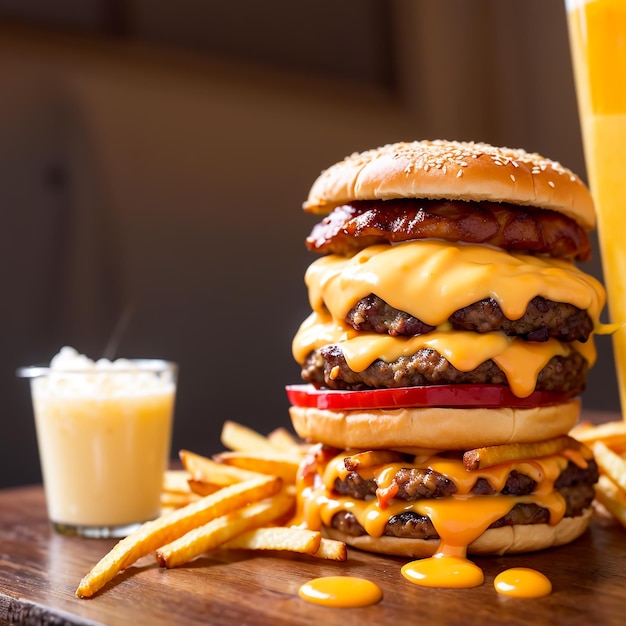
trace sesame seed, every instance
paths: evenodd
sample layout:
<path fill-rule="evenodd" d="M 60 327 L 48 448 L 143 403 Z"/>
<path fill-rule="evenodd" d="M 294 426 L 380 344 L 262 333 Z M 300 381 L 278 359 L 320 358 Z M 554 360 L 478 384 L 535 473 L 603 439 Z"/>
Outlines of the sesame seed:
<path fill-rule="evenodd" d="M 514 175 L 512 174 L 510 174 L 510 178 L 512 182 L 516 182 L 516 179 Z"/>
<path fill-rule="evenodd" d="M 555 183 L 552 181 L 548 181 L 548 184 L 551 188 L 555 188 Z"/>
<path fill-rule="evenodd" d="M 456 178 L 462 177 L 461 176 L 463 175 L 463 171 L 464 170 L 460 169 L 457 171 Z"/>
<path fill-rule="evenodd" d="M 420 170 L 426 172 L 434 168 L 440 169 L 445 175 L 449 171 L 458 177 L 462 176 L 461 168 L 471 167 L 471 159 L 489 159 L 497 166 L 508 166 L 512 169 L 525 167 L 533 176 L 542 172 L 549 173 L 553 176 L 566 175 L 574 182 L 578 179 L 572 172 L 561 165 L 536 153 L 531 153 L 521 149 L 514 149 L 476 142 L 459 142 L 439 140 L 428 141 L 403 142 L 392 144 L 359 153 L 355 153 L 345 159 L 352 165 L 360 167 L 365 166 L 374 159 L 381 158 L 402 160 L 404 171 L 408 174 Z"/>

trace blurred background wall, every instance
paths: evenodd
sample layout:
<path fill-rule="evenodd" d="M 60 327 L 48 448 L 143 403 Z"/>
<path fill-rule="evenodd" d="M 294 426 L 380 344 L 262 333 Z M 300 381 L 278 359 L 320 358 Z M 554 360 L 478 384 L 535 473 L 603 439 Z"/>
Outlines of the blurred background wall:
<path fill-rule="evenodd" d="M 115 356 L 168 358 L 181 366 L 172 454 L 183 447 L 207 454 L 218 451 L 221 424 L 230 418 L 265 432 L 289 424 L 284 386 L 300 379 L 291 355 L 291 338 L 309 310 L 302 278 L 312 258 L 302 243 L 315 220 L 300 210 L 311 184 L 321 170 L 350 153 L 396 141 L 435 138 L 484 141 L 541 152 L 581 174 L 585 173 L 562 1 L 442 0 L 335 0 L 206 2 L 202 0 L 0 0 L 0 269 L 4 295 L 2 308 L 0 486 L 38 482 L 40 477 L 28 383 L 15 377 L 17 366 L 47 361 L 65 344 L 96 358 L 102 355 L 121 319 L 127 321 Z M 618 400 L 609 338 L 599 337 L 599 364 L 592 370 L 584 400 L 587 408 L 617 410 Z M 595 260 L 587 270 L 602 278 L 597 246 Z"/>

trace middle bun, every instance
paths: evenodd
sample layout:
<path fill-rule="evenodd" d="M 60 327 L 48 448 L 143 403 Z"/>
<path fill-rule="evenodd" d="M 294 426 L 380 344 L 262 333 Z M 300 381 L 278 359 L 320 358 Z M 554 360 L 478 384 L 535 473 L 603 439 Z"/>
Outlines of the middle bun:
<path fill-rule="evenodd" d="M 465 450 L 481 446 L 531 442 L 537 441 L 537 433 L 541 433 L 541 439 L 548 439 L 568 433 L 578 420 L 580 412 L 580 398 L 575 398 L 565 403 L 529 408 L 445 408 L 439 407 L 334 411 L 330 410 L 291 406 L 290 415 L 296 433 L 303 439 L 323 443 L 337 448 L 350 449 L 424 448 Z"/>

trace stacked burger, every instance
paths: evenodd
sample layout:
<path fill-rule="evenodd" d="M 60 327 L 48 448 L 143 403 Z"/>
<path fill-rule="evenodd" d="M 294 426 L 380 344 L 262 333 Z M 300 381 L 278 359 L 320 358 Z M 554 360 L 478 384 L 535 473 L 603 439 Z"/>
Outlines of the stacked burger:
<path fill-rule="evenodd" d="M 606 299 L 602 285 L 575 265 L 590 258 L 589 232 L 596 226 L 591 194 L 577 176 L 561 165 L 537 154 L 478 143 L 423 141 L 390 145 L 350 156 L 324 171 L 314 183 L 303 209 L 324 216 L 305 241 L 309 249 L 322 255 L 309 266 L 305 277 L 312 311 L 295 336 L 292 349 L 306 383 L 287 387 L 295 432 L 313 444 L 299 475 L 301 523 L 358 547 L 376 552 L 420 557 L 451 549 L 481 554 L 528 551 L 566 543 L 579 536 L 588 526 L 598 469 L 590 451 L 567 434 L 578 419 L 587 372 L 596 359 L 592 336 Z"/>

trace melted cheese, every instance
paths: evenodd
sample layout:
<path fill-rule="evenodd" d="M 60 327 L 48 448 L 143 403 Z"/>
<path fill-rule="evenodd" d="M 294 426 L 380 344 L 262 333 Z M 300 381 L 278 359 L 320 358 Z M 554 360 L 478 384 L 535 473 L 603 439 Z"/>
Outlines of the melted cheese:
<path fill-rule="evenodd" d="M 407 312 L 426 323 L 435 326 L 445 323 L 454 311 L 486 298 L 494 298 L 508 319 L 518 319 L 523 315 L 531 299 L 537 295 L 558 302 L 566 302 L 588 311 L 594 321 L 598 319 L 605 300 L 604 289 L 596 279 L 582 272 L 573 263 L 553 258 L 511 253 L 487 246 L 458 244 L 436 240 L 420 240 L 393 245 L 376 245 L 368 247 L 351 257 L 328 255 L 316 261 L 308 268 L 305 276 L 311 307 L 315 311 L 329 310 L 334 319 L 344 319 L 351 308 L 362 298 L 373 293 L 392 306 Z"/>
<path fill-rule="evenodd" d="M 486 298 L 494 298 L 509 319 L 517 319 L 523 315 L 531 299 L 537 295 L 558 302 L 566 302 L 588 311 L 594 323 L 599 327 L 599 316 L 605 301 L 605 293 L 600 283 L 563 260 L 510 253 L 494 248 L 426 240 L 409 242 L 393 246 L 381 245 L 371 246 L 348 258 L 331 254 L 314 262 L 307 270 L 306 277 L 312 313 L 303 323 L 295 336 L 292 347 L 295 360 L 302 365 L 311 351 L 330 344 L 340 344 L 348 366 L 355 372 L 363 371 L 377 359 L 389 362 L 414 354 L 421 349 L 434 349 L 460 371 L 471 371 L 487 360 L 493 360 L 505 374 L 513 393 L 523 398 L 534 391 L 538 374 L 554 356 L 567 356 L 573 350 L 580 352 L 592 367 L 597 357 L 592 337 L 585 343 L 564 344 L 554 339 L 544 342 L 528 342 L 496 332 L 483 333 L 450 330 L 447 320 L 454 311 Z M 372 292 L 391 305 L 437 327 L 432 333 L 410 337 L 395 337 L 377 333 L 356 331 L 344 322 L 346 315 L 355 304 Z"/>
<path fill-rule="evenodd" d="M 498 593 L 509 597 L 526 598 L 536 598 L 545 596 L 550 594 L 552 590 L 552 584 L 548 578 L 542 573 L 530 568 L 518 567 L 505 570 L 497 575 L 494 580 L 494 587 Z"/>
<path fill-rule="evenodd" d="M 478 566 L 465 558 L 439 553 L 433 557 L 407 563 L 401 569 L 402 575 L 408 580 L 418 585 L 430 587 L 461 588 L 467 588 L 479 586 L 484 582 L 484 574 Z"/>
<path fill-rule="evenodd" d="M 347 364 L 355 372 L 363 371 L 377 359 L 392 362 L 404 356 L 409 356 L 421 349 L 433 349 L 443 356 L 460 371 L 470 371 L 492 358 L 504 373 L 513 392 L 520 397 L 525 397 L 534 391 L 538 374 L 554 356 L 568 356 L 574 348 L 582 353 L 591 366 L 595 362 L 596 354 L 593 340 L 589 339 L 586 343 L 574 342 L 570 345 L 551 339 L 545 342 L 528 342 L 516 337 L 509 337 L 499 331 L 481 334 L 468 331 L 454 331 L 436 330 L 428 334 L 409 337 L 396 337 L 370 332 L 358 332 L 332 318 L 326 313 L 313 312 L 302 325 L 293 342 L 293 354 L 296 361 L 302 364 L 310 352 L 329 344 L 340 344 Z"/>
<path fill-rule="evenodd" d="M 382 597 L 382 590 L 376 583 L 364 578 L 352 576 L 327 576 L 314 579 L 301 586 L 299 590 L 299 596 L 304 600 L 316 604 L 329 607 L 351 608 L 368 606 L 379 602 Z"/>
<path fill-rule="evenodd" d="M 370 536 L 381 537 L 391 516 L 410 511 L 429 517 L 446 550 L 456 549 L 457 554 L 463 556 L 465 548 L 486 531 L 492 523 L 504 516 L 518 503 L 533 503 L 548 510 L 550 525 L 557 525 L 565 513 L 565 502 L 562 496 L 554 490 L 554 483 L 568 463 L 568 455 L 557 454 L 530 460 L 521 460 L 479 470 L 467 471 L 460 460 L 434 456 L 414 467 L 429 468 L 444 475 L 456 485 L 457 491 L 454 495 L 440 498 L 424 498 L 411 502 L 393 498 L 383 506 L 376 498 L 360 500 L 333 494 L 333 486 L 336 478 L 345 478 L 346 472 L 343 461 L 347 453 L 343 452 L 318 469 L 322 473 L 300 478 L 309 482 L 300 485 L 299 520 L 302 526 L 318 530 L 322 525 L 331 526 L 333 516 L 340 511 L 350 511 Z M 479 478 L 485 478 L 497 492 L 501 491 L 511 470 L 530 476 L 537 484 L 533 494 L 517 496 L 497 494 L 480 496 L 472 494 L 471 490 Z M 381 490 L 387 488 L 400 468 L 412 465 L 403 463 L 371 467 L 358 472 L 365 479 L 375 478 Z M 584 465 L 582 456 L 578 461 Z"/>

